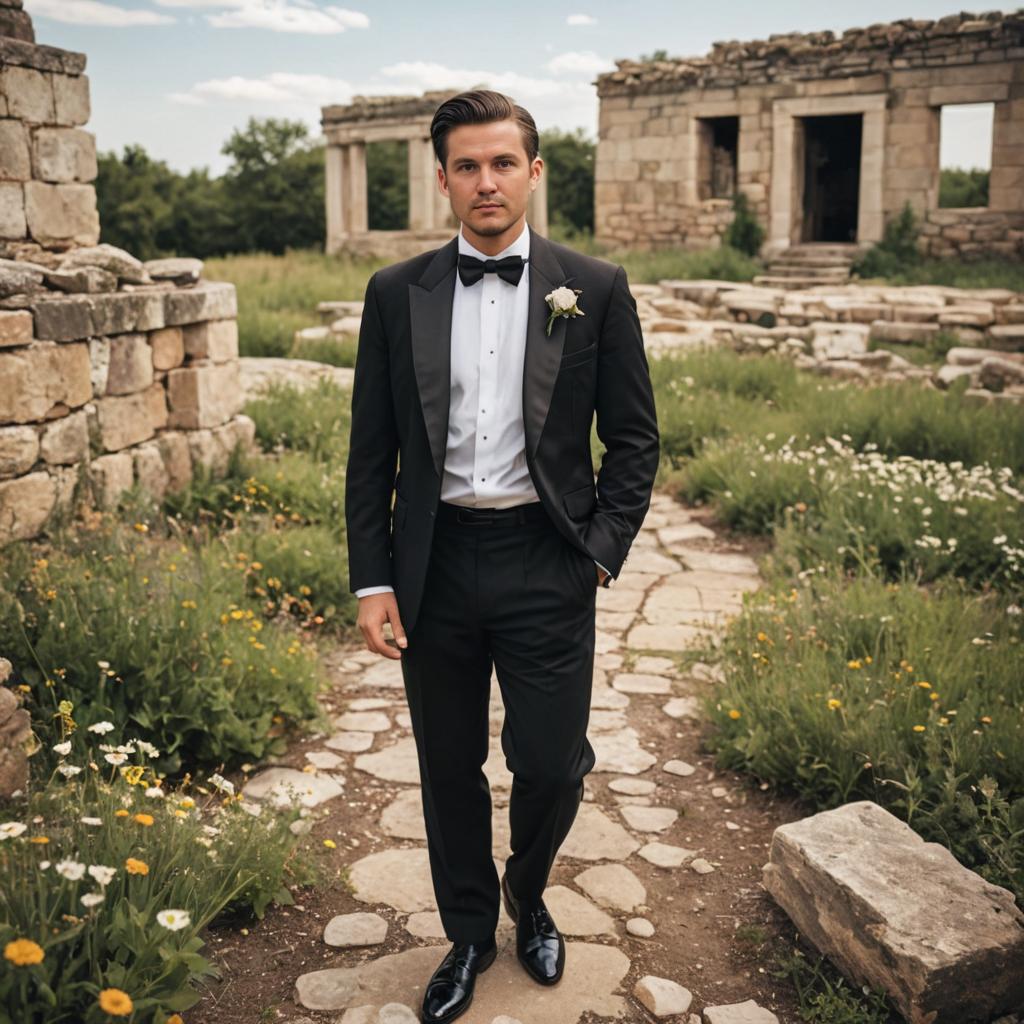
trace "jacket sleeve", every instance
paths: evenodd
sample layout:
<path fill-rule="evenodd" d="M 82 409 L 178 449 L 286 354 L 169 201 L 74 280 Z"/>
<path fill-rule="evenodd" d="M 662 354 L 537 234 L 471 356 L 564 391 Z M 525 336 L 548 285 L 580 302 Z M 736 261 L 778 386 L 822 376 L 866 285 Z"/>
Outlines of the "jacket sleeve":
<path fill-rule="evenodd" d="M 596 430 L 606 450 L 596 479 L 597 503 L 585 537 L 587 550 L 616 578 L 648 509 L 660 458 L 660 443 L 654 397 L 636 304 L 630 291 L 625 270 L 620 265 L 613 279 L 612 291 L 599 338 L 596 404 Z"/>
<path fill-rule="evenodd" d="M 390 381 L 388 345 L 381 319 L 377 291 L 377 274 L 373 274 L 367 286 L 358 341 L 352 393 L 349 449 L 345 482 L 345 511 L 349 567 L 349 584 L 351 592 L 368 587 L 393 586 L 390 540 L 391 503 L 399 448 Z"/>

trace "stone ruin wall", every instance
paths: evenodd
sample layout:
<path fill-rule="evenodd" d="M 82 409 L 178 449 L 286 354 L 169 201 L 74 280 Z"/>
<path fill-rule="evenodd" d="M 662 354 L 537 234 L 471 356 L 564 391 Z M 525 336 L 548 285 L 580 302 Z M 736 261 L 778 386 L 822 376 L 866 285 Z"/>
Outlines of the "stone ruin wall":
<path fill-rule="evenodd" d="M 60 514 L 80 507 L 111 507 L 135 483 L 156 498 L 187 485 L 199 463 L 220 474 L 235 443 L 252 444 L 254 424 L 239 412 L 243 397 L 239 376 L 235 286 L 201 280 L 201 261 L 185 259 L 158 260 L 143 264 L 124 251 L 100 244 L 95 192 L 96 153 L 94 136 L 82 127 L 90 117 L 85 55 L 35 44 L 30 20 L 18 0 L 0 0 L 0 545 L 38 535 Z"/>
<path fill-rule="evenodd" d="M 794 118 L 818 114 L 863 113 L 862 185 L 859 242 L 878 241 L 885 223 L 909 201 L 923 220 L 922 243 L 927 253 L 938 257 L 989 254 L 1020 257 L 1024 252 L 1024 10 L 1013 14 L 955 15 L 934 21 L 909 19 L 845 32 L 775 35 L 765 41 L 716 43 L 708 56 L 646 63 L 617 61 L 618 69 L 597 78 L 600 105 L 595 192 L 597 238 L 607 242 L 650 249 L 672 245 L 698 249 L 718 242 L 732 216 L 729 201 L 698 197 L 699 118 L 739 117 L 737 185 L 746 194 L 772 245 L 782 248 L 791 243 L 793 206 L 792 125 Z M 995 103 L 989 208 L 962 210 L 938 208 L 940 105 L 983 102 Z"/>

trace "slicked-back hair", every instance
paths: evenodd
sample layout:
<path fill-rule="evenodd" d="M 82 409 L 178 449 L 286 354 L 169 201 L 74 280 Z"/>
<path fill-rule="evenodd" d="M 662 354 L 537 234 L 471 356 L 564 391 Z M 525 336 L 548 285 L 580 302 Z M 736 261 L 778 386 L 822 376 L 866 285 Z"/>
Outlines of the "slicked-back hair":
<path fill-rule="evenodd" d="M 504 94 L 494 91 L 481 89 L 463 92 L 442 103 L 434 114 L 430 129 L 432 142 L 436 157 L 447 173 L 446 162 L 448 153 L 447 138 L 450 131 L 458 126 L 470 124 L 482 124 L 505 120 L 513 120 L 518 125 L 526 153 L 530 164 L 539 154 L 539 135 L 532 115 Z"/>

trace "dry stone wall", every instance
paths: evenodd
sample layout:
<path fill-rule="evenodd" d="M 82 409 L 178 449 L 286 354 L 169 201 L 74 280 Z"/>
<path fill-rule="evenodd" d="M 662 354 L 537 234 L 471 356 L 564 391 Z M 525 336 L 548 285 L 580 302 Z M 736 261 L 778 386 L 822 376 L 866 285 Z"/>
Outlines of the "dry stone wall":
<path fill-rule="evenodd" d="M 35 44 L 32 25 L 19 0 L 0 0 L 0 545 L 38 535 L 57 515 L 85 506 L 109 507 L 135 483 L 157 498 L 188 483 L 199 463 L 221 473 L 235 444 L 251 445 L 255 425 L 239 413 L 243 397 L 239 376 L 236 294 L 232 284 L 202 281 L 200 260 L 177 258 L 142 262 L 123 250 L 100 244 L 95 192 L 96 156 L 94 136 L 82 128 L 90 114 L 84 55 Z"/>

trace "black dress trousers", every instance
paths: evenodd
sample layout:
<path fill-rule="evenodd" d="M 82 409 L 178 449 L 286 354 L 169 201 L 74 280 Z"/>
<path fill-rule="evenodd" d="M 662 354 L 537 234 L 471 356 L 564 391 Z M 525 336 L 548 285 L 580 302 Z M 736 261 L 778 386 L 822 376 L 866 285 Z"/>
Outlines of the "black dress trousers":
<path fill-rule="evenodd" d="M 499 883 L 493 859 L 490 790 L 482 768 L 488 754 L 490 681 L 493 663 L 506 711 L 500 744 L 513 777 L 509 809 L 512 853 L 506 862 L 507 881 L 516 898 L 529 904 L 542 896 L 554 857 L 573 822 L 583 794 L 583 777 L 594 767 L 595 753 L 587 737 L 595 645 L 596 566 L 592 559 L 561 536 L 537 501 L 520 507 L 535 513 L 530 521 L 480 525 L 450 521 L 451 506 L 439 505 L 421 611 L 400 659 L 418 755 L 422 798 L 434 892 L 447 937 L 454 942 L 482 941 L 494 933 L 499 913 Z"/>

